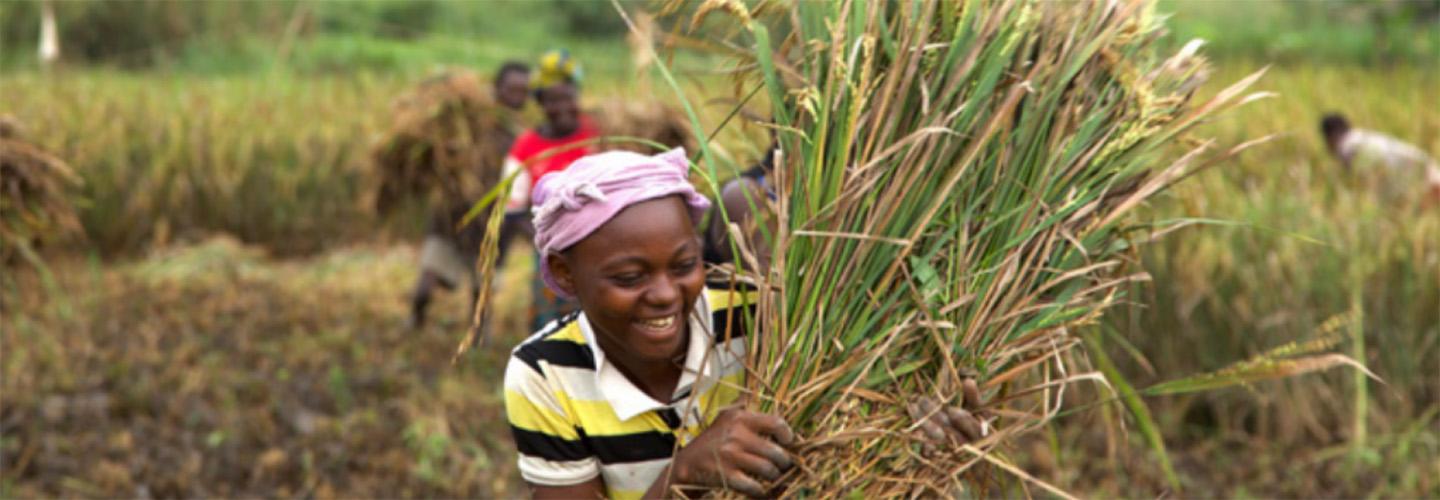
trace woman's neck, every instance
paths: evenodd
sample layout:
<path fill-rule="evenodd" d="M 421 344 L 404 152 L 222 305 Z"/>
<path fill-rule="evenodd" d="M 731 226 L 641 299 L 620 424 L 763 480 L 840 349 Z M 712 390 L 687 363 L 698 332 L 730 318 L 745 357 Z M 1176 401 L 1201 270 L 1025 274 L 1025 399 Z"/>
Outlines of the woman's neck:
<path fill-rule="evenodd" d="M 544 123 L 539 127 L 538 131 L 541 136 L 547 139 L 554 140 L 558 140 L 573 134 L 579 130 L 579 126 L 567 131 L 558 131 L 555 126 L 549 123 Z"/>
<path fill-rule="evenodd" d="M 676 358 L 664 361 L 643 360 L 630 357 L 622 346 L 613 345 L 602 332 L 597 339 L 608 360 L 613 363 L 618 370 L 637 387 L 655 400 L 664 403 L 671 403 L 682 372 L 688 347 L 689 335 L 686 331 L 686 341 L 681 344 L 679 354 Z"/>

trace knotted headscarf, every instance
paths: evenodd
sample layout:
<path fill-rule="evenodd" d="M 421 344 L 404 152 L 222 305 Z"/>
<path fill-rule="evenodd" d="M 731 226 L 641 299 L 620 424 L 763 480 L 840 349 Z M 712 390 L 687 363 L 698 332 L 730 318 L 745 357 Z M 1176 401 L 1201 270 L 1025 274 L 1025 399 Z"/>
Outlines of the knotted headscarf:
<path fill-rule="evenodd" d="M 563 83 L 579 83 L 582 75 L 580 64 L 569 53 L 567 49 L 555 49 L 542 55 L 538 64 L 535 76 L 531 81 L 531 87 L 536 90 L 546 88 Z"/>
<path fill-rule="evenodd" d="M 626 151 L 607 152 L 584 157 L 574 162 L 565 170 L 544 175 L 536 186 L 532 196 L 536 246 L 540 254 L 540 271 L 546 284 L 559 295 L 569 297 L 568 293 L 560 288 L 548 270 L 550 256 L 578 243 L 625 208 L 637 203 L 673 195 L 680 195 L 691 210 L 691 221 L 699 221 L 711 204 L 709 200 L 698 193 L 687 177 L 688 165 L 684 148 L 677 148 L 654 157 Z"/>

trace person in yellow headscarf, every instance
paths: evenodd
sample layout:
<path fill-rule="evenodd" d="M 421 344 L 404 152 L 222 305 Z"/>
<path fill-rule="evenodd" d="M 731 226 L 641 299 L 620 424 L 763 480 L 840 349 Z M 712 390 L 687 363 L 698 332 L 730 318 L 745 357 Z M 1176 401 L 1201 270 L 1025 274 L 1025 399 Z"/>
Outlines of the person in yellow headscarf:
<path fill-rule="evenodd" d="M 543 110 L 545 121 L 539 126 L 522 134 L 514 143 L 506 159 L 504 176 L 516 175 L 507 205 L 506 225 L 514 232 L 520 232 L 530 215 L 532 188 L 545 176 L 565 170 L 574 161 L 594 152 L 594 140 L 601 136 L 592 119 L 579 111 L 579 85 L 582 73 L 580 66 L 565 50 L 554 50 L 543 55 L 537 66 L 532 83 L 534 97 Z M 573 304 L 555 297 L 537 281 L 535 287 L 536 298 L 531 322 L 538 328 L 563 313 L 574 309 Z"/>

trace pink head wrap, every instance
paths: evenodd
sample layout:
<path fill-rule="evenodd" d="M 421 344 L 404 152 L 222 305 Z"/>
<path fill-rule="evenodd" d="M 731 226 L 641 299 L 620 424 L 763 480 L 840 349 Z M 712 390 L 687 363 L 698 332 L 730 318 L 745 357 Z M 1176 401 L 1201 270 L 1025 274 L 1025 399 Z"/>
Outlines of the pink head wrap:
<path fill-rule="evenodd" d="M 550 255 L 575 245 L 628 206 L 641 202 L 679 194 L 690 208 L 692 221 L 699 221 L 711 203 L 688 182 L 688 162 L 683 148 L 677 148 L 655 156 L 622 151 L 601 153 L 581 158 L 562 171 L 546 174 L 534 188 L 532 197 L 536 247 L 540 254 L 539 268 L 544 282 L 560 296 L 570 296 L 558 286 L 548 268 Z"/>

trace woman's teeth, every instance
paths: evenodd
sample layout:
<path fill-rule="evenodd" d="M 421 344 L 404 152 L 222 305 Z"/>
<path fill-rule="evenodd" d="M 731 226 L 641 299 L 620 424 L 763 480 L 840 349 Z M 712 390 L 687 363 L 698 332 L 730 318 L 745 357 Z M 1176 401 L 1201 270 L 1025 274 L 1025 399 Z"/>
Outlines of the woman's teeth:
<path fill-rule="evenodd" d="M 668 316 L 663 318 L 644 320 L 639 321 L 638 323 L 643 326 L 650 329 L 661 330 L 670 328 L 674 323 L 676 319 L 675 316 Z"/>

